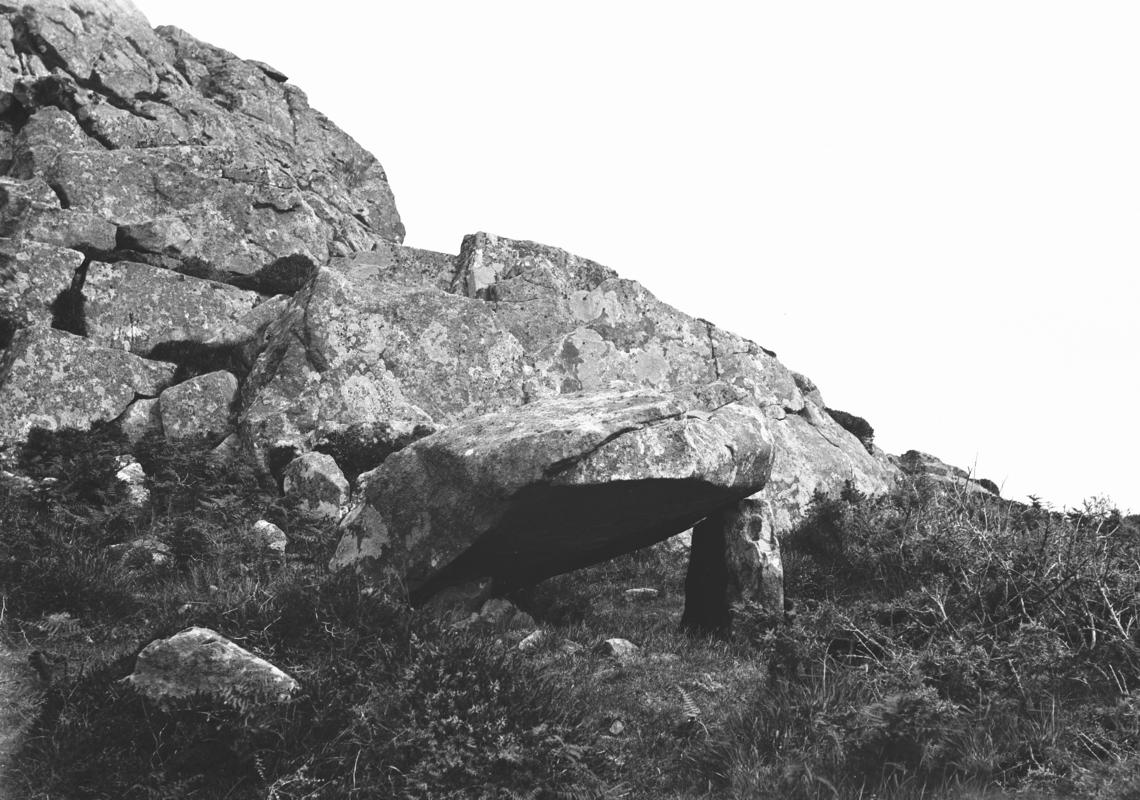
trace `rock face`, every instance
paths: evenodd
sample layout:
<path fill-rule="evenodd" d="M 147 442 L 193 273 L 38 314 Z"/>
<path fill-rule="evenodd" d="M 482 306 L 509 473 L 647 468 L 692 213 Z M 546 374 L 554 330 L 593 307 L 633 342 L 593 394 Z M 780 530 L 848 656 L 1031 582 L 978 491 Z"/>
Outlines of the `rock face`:
<path fill-rule="evenodd" d="M 174 439 L 202 438 L 218 443 L 231 432 L 231 411 L 237 397 L 238 385 L 237 378 L 228 372 L 219 371 L 195 377 L 165 390 L 158 396 L 162 428 L 167 438 Z"/>
<path fill-rule="evenodd" d="M 778 531 L 792 528 L 817 490 L 837 493 L 848 480 L 869 495 L 886 490 L 891 472 L 825 412 L 819 391 L 803 392 L 794 375 L 764 348 L 661 303 L 636 282 L 619 278 L 612 270 L 552 247 L 479 234 L 468 237 L 448 273 L 445 257 L 393 246 L 385 255 L 370 254 L 342 260 L 322 269 L 270 332 L 271 343 L 244 386 L 242 433 L 263 459 L 277 446 L 304 451 L 338 439 L 342 450 L 361 449 L 355 435 L 364 430 L 375 440 L 378 421 L 388 439 L 371 444 L 376 460 L 359 466 L 366 471 L 414 438 L 485 413 L 524 406 L 542 398 L 621 387 L 665 391 L 722 380 L 746 393 L 747 402 L 769 418 L 778 454 L 765 495 L 771 502 Z"/>
<path fill-rule="evenodd" d="M 179 699 L 197 695 L 205 695 L 241 707 L 287 701 L 300 687 L 294 679 L 269 662 L 256 656 L 213 631 L 205 628 L 192 627 L 168 638 L 154 641 L 139 653 L 134 671 L 127 679 L 136 690 L 155 700 Z"/>
<path fill-rule="evenodd" d="M 0 18 L 0 46 L 8 52 L 0 82 L 0 105 L 10 142 L 8 174 L 21 179 L 42 178 L 52 188 L 66 214 L 56 216 L 102 220 L 122 233 L 113 248 L 159 266 L 211 268 L 246 274 L 255 273 L 278 259 L 299 254 L 321 263 L 332 256 L 369 248 L 378 241 L 401 241 L 403 231 L 384 172 L 376 160 L 309 106 L 302 91 L 279 80 L 280 74 L 199 41 L 175 28 L 153 29 L 129 3 L 100 0 L 48 0 L 19 8 L 7 7 Z M 116 242 L 113 234 L 87 240 L 90 245 Z"/>
<path fill-rule="evenodd" d="M 481 416 L 425 438 L 389 457 L 367 482 L 364 502 L 345 519 L 345 533 L 334 559 L 334 567 L 371 559 L 375 568 L 409 587 L 414 602 L 425 600 L 443 588 L 490 577 L 503 589 L 530 583 L 649 545 L 688 528 L 703 516 L 762 489 L 771 467 L 772 447 L 765 417 L 756 409 L 737 401 L 721 384 L 695 395 L 649 391 L 581 393 L 543 399 L 509 412 Z"/>
<path fill-rule="evenodd" d="M 924 478 L 941 487 L 952 488 L 971 494 L 999 495 L 998 487 L 990 480 L 973 478 L 965 469 L 949 465 L 932 455 L 911 449 L 895 460 L 902 472 L 916 478 Z"/>
<path fill-rule="evenodd" d="M 12 447 L 22 444 L 31 428 L 38 426 L 53 430 L 66 427 L 87 428 L 97 422 L 109 421 L 119 417 L 139 395 L 155 397 L 171 379 L 175 369 L 172 365 L 144 360 L 123 351 L 99 347 L 82 337 L 44 327 L 32 327 L 19 332 L 0 359 L 0 396 L 4 397 L 0 415 L 0 447 Z"/>
<path fill-rule="evenodd" d="M 255 293 L 213 281 L 197 279 L 168 270 L 125 261 L 112 264 L 93 262 L 88 266 L 83 290 L 86 301 L 87 336 L 98 343 L 146 356 L 159 343 L 176 341 L 202 341 L 232 338 L 244 319 L 262 299 Z"/>

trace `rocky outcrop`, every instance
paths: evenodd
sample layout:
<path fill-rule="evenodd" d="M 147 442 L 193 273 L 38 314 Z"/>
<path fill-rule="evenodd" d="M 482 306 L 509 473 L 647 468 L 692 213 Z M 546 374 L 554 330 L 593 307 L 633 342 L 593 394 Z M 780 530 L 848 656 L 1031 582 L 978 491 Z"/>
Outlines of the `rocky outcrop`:
<path fill-rule="evenodd" d="M 805 395 L 794 376 L 768 350 L 660 302 L 636 282 L 621 279 L 610 269 L 553 247 L 481 234 L 467 237 L 456 260 L 394 246 L 385 255 L 366 254 L 323 267 L 268 334 L 272 342 L 244 388 L 242 432 L 264 460 L 274 448 L 313 449 L 335 439 L 343 450 L 353 449 L 355 432 L 367 432 L 376 461 L 356 465 L 359 472 L 369 469 L 418 436 L 480 415 L 570 393 L 603 391 L 613 387 L 668 390 L 720 380 L 745 392 L 748 403 L 769 417 L 778 455 L 766 496 L 773 506 L 777 530 L 790 529 L 818 490 L 837 494 L 848 481 L 867 494 L 886 490 L 891 472 L 827 414 L 817 388 Z"/>
<path fill-rule="evenodd" d="M 32 327 L 19 332 L 0 358 L 0 395 L 4 398 L 0 413 L 0 447 L 10 448 L 21 444 L 34 426 L 53 430 L 66 427 L 86 429 L 96 422 L 110 421 L 119 417 L 138 396 L 156 396 L 172 378 L 175 368 L 167 364 L 145 360 L 120 350 L 100 347 L 82 337 L 45 327 Z"/>
<path fill-rule="evenodd" d="M 153 641 L 139 653 L 134 671 L 126 680 L 139 692 L 154 700 L 173 700 L 201 695 L 240 707 L 253 707 L 287 701 L 300 689 L 297 681 L 269 662 L 256 656 L 213 631 L 205 628 L 192 627 L 168 638 Z"/>
<path fill-rule="evenodd" d="M 947 464 L 936 457 L 916 450 L 910 450 L 900 456 L 892 458 L 902 472 L 913 478 L 926 479 L 936 486 L 953 489 L 972 494 L 999 496 L 999 489 L 991 480 L 974 478 L 966 470 Z"/>
<path fill-rule="evenodd" d="M 410 589 L 413 601 L 422 601 L 445 588 L 489 577 L 504 591 L 655 543 L 691 526 L 699 519 L 762 488 L 771 466 L 772 448 L 765 418 L 758 410 L 738 402 L 728 388 L 720 384 L 690 395 L 648 391 L 579 393 L 543 399 L 509 412 L 482 416 L 427 437 L 389 457 L 367 480 L 363 501 L 344 521 L 345 532 L 332 564 L 337 567 L 363 562 Z"/>
<path fill-rule="evenodd" d="M 402 238 L 403 231 L 384 172 L 375 159 L 308 105 L 304 94 L 275 71 L 199 41 L 174 27 L 154 29 L 129 3 L 100 0 L 46 0 L 37 4 L 2 9 L 0 41 L 9 54 L 0 83 L 0 106 L 7 135 L 9 174 L 23 180 L 43 179 L 57 195 L 65 217 L 103 221 L 102 236 L 85 245 L 161 266 L 253 274 L 282 258 L 299 255 L 318 262 Z M 106 237 L 107 223 L 117 228 L 118 236 Z"/>

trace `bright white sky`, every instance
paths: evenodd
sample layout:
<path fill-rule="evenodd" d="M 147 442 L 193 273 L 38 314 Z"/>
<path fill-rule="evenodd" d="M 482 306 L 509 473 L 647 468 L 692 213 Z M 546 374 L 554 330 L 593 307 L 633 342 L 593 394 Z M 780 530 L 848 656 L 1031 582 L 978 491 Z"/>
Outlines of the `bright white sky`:
<path fill-rule="evenodd" d="M 310 102 L 379 157 L 389 176 L 411 245 L 455 253 L 464 234 L 480 230 L 552 244 L 607 264 L 678 307 L 760 342 L 819 384 L 829 405 L 867 417 L 887 451 L 923 450 L 1003 484 L 1005 496 L 1037 495 L 1061 507 L 1106 494 L 1124 509 L 1139 510 L 1140 284 L 1140 6 L 1134 2 L 956 0 L 952 3 L 882 2 L 572 2 L 325 2 L 297 4 L 251 0 L 135 0 L 154 25 L 171 24 L 246 58 L 269 61 L 309 95 Z"/>

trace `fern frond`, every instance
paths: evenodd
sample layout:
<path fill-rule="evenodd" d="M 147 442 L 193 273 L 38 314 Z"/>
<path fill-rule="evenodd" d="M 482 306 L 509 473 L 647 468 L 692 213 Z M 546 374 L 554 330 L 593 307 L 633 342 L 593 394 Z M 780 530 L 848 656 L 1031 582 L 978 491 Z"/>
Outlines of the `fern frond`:
<path fill-rule="evenodd" d="M 701 711 L 689 693 L 682 687 L 678 684 L 677 689 L 681 696 L 682 703 L 681 708 L 687 720 L 692 721 L 700 720 L 701 715 Z"/>

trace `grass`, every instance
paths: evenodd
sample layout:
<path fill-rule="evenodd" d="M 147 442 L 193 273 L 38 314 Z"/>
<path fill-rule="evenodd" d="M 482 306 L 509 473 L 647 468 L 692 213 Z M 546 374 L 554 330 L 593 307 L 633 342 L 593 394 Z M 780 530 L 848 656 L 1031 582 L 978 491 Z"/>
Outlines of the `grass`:
<path fill-rule="evenodd" d="M 662 545 L 550 581 L 514 596 L 547 635 L 526 653 L 515 646 L 529 631 L 456 631 L 324 565 L 336 543 L 336 529 L 307 521 L 239 465 L 221 466 L 206 453 L 149 440 L 136 449 L 150 479 L 151 509 L 134 510 L 109 476 L 125 444 L 112 430 L 38 437 L 22 459 L 26 471 L 51 481 L 34 489 L 0 485 L 0 581 L 5 597 L 4 636 L 48 655 L 53 666 L 35 722 L 13 764 L 18 796 L 32 798 L 701 798 L 728 797 L 847 798 L 1140 797 L 1140 542 L 1136 524 L 1099 502 L 1073 513 L 943 493 L 922 484 L 906 484 L 888 498 L 819 498 L 804 525 L 783 541 L 787 592 L 796 608 L 786 616 L 755 607 L 739 608 L 731 636 L 703 640 L 678 632 L 686 556 Z M 121 683 L 143 645 L 193 624 L 210 627 L 290 672 L 304 688 L 297 700 L 270 714 L 237 709 L 204 697 L 154 704 Z M 163 541 L 173 556 L 165 566 L 113 558 L 108 546 L 146 536 Z M 248 530 L 261 517 L 276 522 L 290 537 L 286 559 L 264 553 Z M 599 641 L 626 637 L 640 649 L 622 660 L 598 652 Z M 657 588 L 656 596 L 629 598 L 626 588 Z"/>

